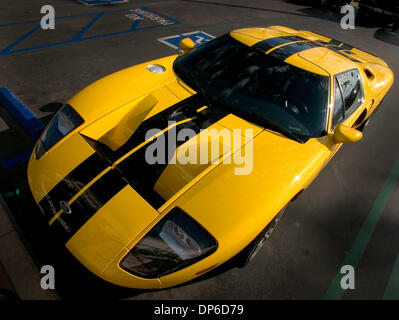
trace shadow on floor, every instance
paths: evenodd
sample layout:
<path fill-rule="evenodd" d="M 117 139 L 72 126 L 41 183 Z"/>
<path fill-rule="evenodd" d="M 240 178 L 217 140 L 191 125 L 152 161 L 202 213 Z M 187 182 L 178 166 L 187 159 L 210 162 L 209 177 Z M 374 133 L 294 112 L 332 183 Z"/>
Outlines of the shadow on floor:
<path fill-rule="evenodd" d="M 391 28 L 381 28 L 377 30 L 374 35 L 374 38 L 388 43 L 397 46 L 399 46 L 399 30 L 394 31 L 393 32 Z"/>

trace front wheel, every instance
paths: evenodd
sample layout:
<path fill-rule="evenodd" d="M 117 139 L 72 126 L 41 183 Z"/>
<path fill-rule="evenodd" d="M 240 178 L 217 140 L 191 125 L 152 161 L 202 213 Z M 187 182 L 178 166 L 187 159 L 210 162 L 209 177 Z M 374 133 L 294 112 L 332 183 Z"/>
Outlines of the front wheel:
<path fill-rule="evenodd" d="M 236 256 L 236 265 L 240 268 L 245 267 L 252 260 L 253 260 L 263 246 L 267 239 L 268 239 L 287 210 L 289 204 L 286 204 L 283 208 L 273 219 L 262 231 L 253 241 Z"/>

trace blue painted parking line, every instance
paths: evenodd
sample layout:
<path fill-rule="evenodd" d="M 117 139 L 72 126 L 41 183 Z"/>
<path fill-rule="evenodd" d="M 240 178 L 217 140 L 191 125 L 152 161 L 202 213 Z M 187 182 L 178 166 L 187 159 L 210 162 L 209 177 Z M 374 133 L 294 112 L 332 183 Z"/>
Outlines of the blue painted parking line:
<path fill-rule="evenodd" d="M 32 34 L 39 29 L 40 29 L 40 24 L 39 24 L 29 31 L 12 43 L 0 51 L 0 55 L 10 53 L 10 50 L 14 47 L 21 43 L 21 42 Z"/>
<path fill-rule="evenodd" d="M 40 29 L 40 20 L 31 20 L 23 22 L 9 23 L 0 25 L 0 28 L 24 24 L 35 24 L 32 28 L 19 38 L 7 46 L 3 49 L 0 49 L 0 56 L 15 53 L 56 46 L 60 45 L 73 43 L 79 41 L 111 36 L 150 29 L 179 24 L 180 22 L 175 19 L 157 12 L 151 9 L 145 8 L 132 8 L 130 9 L 122 9 L 99 12 L 58 17 L 54 20 L 69 19 L 85 16 L 94 16 L 92 20 L 75 35 L 69 40 L 56 42 L 19 49 L 13 49 L 38 30 Z M 134 19 L 131 25 L 127 30 L 105 33 L 86 37 L 84 36 L 88 30 L 106 15 L 123 12 L 130 13 L 138 17 Z M 145 19 L 145 18 L 156 23 L 154 25 L 143 27 L 139 27 L 139 23 Z"/>
<path fill-rule="evenodd" d="M 41 134 L 45 127 L 42 121 L 26 106 L 24 104 L 13 92 L 6 88 L 0 88 L 0 105 L 4 107 L 8 112 L 23 128 L 32 138 L 36 140 Z"/>
<path fill-rule="evenodd" d="M 179 49 L 179 43 L 182 39 L 187 38 L 188 38 L 192 39 L 196 46 L 199 46 L 215 38 L 211 35 L 203 31 L 192 31 L 194 32 L 190 32 L 182 34 L 176 35 L 160 38 L 157 40 L 175 49 Z"/>
<path fill-rule="evenodd" d="M 104 12 L 100 12 L 78 33 L 73 40 L 76 41 L 82 38 L 83 34 L 87 32 L 90 27 L 95 23 L 97 22 L 97 20 L 101 18 L 104 14 Z"/>
<path fill-rule="evenodd" d="M 115 4 L 116 3 L 125 3 L 129 1 L 127 0 L 77 0 L 80 2 L 84 4 L 89 6 L 94 5 Z"/>
<path fill-rule="evenodd" d="M 22 162 L 27 162 L 29 159 L 31 155 L 31 152 L 28 152 L 21 155 L 16 156 L 12 158 L 7 159 L 2 161 L 1 164 L 4 169 L 9 169 Z"/>

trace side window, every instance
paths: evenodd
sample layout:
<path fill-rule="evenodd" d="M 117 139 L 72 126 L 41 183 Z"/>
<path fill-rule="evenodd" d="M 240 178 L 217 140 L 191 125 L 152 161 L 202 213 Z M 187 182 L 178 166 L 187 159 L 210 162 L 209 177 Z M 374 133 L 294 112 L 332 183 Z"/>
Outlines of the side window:
<path fill-rule="evenodd" d="M 340 84 L 344 101 L 345 118 L 349 117 L 351 113 L 355 110 L 362 104 L 363 100 L 363 95 L 360 76 L 357 69 L 354 69 L 340 74 L 336 76 L 338 83 Z"/>
<path fill-rule="evenodd" d="M 344 107 L 343 100 L 340 87 L 338 82 L 335 78 L 334 85 L 334 106 L 333 111 L 332 124 L 331 129 L 335 129 L 333 128 L 344 119 Z"/>
<path fill-rule="evenodd" d="M 363 93 L 360 75 L 357 69 L 354 69 L 340 74 L 335 77 L 334 85 L 334 89 L 335 99 L 333 112 L 332 125 L 332 129 L 338 124 L 351 115 L 363 102 Z"/>

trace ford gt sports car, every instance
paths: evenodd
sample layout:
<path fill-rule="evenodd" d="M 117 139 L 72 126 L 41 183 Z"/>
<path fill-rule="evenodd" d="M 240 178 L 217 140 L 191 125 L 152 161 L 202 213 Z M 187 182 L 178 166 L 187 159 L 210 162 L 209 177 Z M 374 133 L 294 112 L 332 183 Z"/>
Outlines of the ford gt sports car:
<path fill-rule="evenodd" d="M 27 167 L 30 188 L 45 220 L 66 247 L 84 266 L 103 279 L 118 285 L 135 288 L 161 288 L 173 286 L 197 277 L 233 258 L 242 266 L 253 258 L 284 212 L 289 202 L 297 198 L 309 185 L 342 145 L 362 139 L 362 131 L 393 83 L 393 74 L 385 62 L 373 55 L 336 40 L 312 32 L 295 30 L 277 25 L 266 28 L 247 28 L 233 31 L 196 48 L 189 38 L 180 43 L 182 53 L 137 65 L 112 74 L 89 85 L 65 104 L 49 123 L 36 145 Z M 207 129 L 226 130 L 239 140 L 239 145 L 227 152 L 223 148 L 212 161 L 196 164 L 171 161 L 181 148 L 199 143 L 197 138 Z M 251 144 L 252 168 L 244 174 L 236 174 L 237 164 L 224 162 Z M 161 137 L 175 142 L 161 161 L 149 162 L 145 155 Z M 189 128 L 195 135 L 177 142 L 175 134 Z"/>

